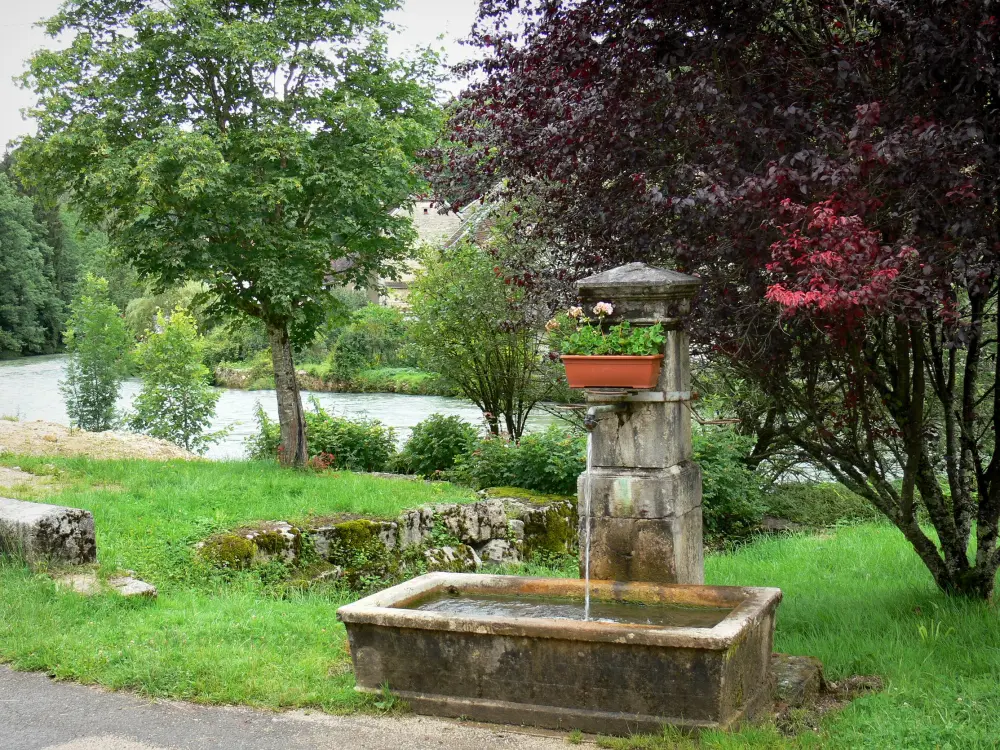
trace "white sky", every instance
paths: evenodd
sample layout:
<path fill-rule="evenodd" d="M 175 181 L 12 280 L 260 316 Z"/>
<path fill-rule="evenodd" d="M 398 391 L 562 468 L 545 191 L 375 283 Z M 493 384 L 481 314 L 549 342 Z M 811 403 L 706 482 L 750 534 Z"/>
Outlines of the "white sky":
<path fill-rule="evenodd" d="M 63 0 L 0 0 L 0 155 L 4 150 L 7 143 L 13 139 L 34 130 L 33 123 L 23 119 L 20 111 L 32 103 L 31 94 L 20 89 L 11 79 L 23 73 L 25 60 L 37 49 L 55 44 L 33 23 L 55 13 Z M 403 0 L 403 7 L 389 17 L 400 29 L 400 33 L 391 42 L 392 53 L 398 54 L 417 46 L 436 45 L 437 36 L 444 35 L 442 43 L 451 64 L 468 56 L 467 48 L 458 45 L 457 40 L 463 38 L 471 27 L 477 6 L 476 0 Z"/>

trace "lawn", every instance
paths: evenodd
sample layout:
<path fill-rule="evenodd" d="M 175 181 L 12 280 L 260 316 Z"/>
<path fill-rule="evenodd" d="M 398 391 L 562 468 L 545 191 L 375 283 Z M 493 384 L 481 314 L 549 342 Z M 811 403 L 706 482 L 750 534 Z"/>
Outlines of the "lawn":
<path fill-rule="evenodd" d="M 271 707 L 312 706 L 335 712 L 371 710 L 370 700 L 355 694 L 343 628 L 335 621 L 335 609 L 353 595 L 333 589 L 290 592 L 262 574 L 249 572 L 220 575 L 192 562 L 192 545 L 211 532 L 253 520 L 297 518 L 345 511 L 393 517 L 403 507 L 471 498 L 468 492 L 454 487 L 378 479 L 347 474 L 324 476 L 287 472 L 262 464 L 161 463 L 7 458 L 0 462 L 38 472 L 54 465 L 65 488 L 53 501 L 91 509 L 97 522 L 102 574 L 129 568 L 161 589 L 157 602 L 127 602 L 110 596 L 86 598 L 57 590 L 49 579 L 13 565 L 0 568 L 0 659 L 22 669 L 40 669 L 60 677 L 140 691 L 148 695 Z M 780 586 L 786 595 L 778 613 L 777 650 L 820 657 L 831 680 L 855 674 L 879 674 L 887 681 L 885 692 L 856 699 L 846 710 L 824 718 L 821 734 L 782 738 L 773 728 L 751 729 L 735 735 L 707 734 L 700 743 L 705 747 L 956 748 L 995 747 L 1000 734 L 1000 630 L 995 609 L 986 604 L 950 599 L 939 593 L 899 533 L 886 525 L 843 526 L 825 534 L 768 538 L 705 561 L 708 583 Z M 639 738 L 614 746 L 665 747 L 672 743 Z"/>

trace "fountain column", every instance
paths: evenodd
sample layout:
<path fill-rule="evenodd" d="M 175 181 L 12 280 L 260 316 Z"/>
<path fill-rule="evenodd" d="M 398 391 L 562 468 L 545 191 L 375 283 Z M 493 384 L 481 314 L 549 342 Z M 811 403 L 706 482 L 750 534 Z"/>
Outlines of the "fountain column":
<path fill-rule="evenodd" d="M 701 282 L 695 277 L 634 262 L 578 281 L 579 298 L 588 316 L 596 301 L 612 302 L 615 313 L 606 320 L 613 324 L 625 319 L 638 326 L 662 323 L 666 332 L 665 357 L 657 387 L 653 391 L 587 390 L 591 435 L 591 465 L 578 481 L 580 526 L 581 571 L 584 575 L 586 526 L 590 524 L 590 579 L 695 584 L 704 583 L 702 528 L 702 489 L 700 468 L 692 460 L 689 341 L 681 323 Z"/>

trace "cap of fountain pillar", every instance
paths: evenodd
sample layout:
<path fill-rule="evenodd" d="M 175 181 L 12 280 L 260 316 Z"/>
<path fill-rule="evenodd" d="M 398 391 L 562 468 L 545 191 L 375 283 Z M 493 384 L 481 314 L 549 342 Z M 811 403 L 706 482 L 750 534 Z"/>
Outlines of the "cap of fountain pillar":
<path fill-rule="evenodd" d="M 658 322 L 669 325 L 690 311 L 691 302 L 701 283 L 699 278 L 668 269 L 657 268 L 640 262 L 634 262 L 579 280 L 577 285 L 580 301 L 588 308 L 600 300 L 613 303 L 614 312 L 608 319 L 609 323 L 626 320 L 639 325 L 651 325 Z"/>

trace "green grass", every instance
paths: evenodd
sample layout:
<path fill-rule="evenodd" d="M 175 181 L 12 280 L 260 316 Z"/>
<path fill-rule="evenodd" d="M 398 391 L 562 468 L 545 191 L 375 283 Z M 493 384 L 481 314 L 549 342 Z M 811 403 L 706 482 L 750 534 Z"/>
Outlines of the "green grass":
<path fill-rule="evenodd" d="M 706 561 L 706 581 L 711 584 L 777 586 L 785 592 L 778 616 L 775 650 L 818 657 L 823 661 L 827 679 L 836 680 L 856 674 L 877 674 L 886 679 L 886 691 L 857 698 L 846 709 L 823 719 L 821 734 L 784 738 L 773 727 L 751 728 L 732 735 L 706 732 L 698 746 L 713 748 L 822 747 L 835 748 L 996 748 L 1000 735 L 1000 624 L 996 608 L 986 603 L 949 598 L 940 593 L 899 532 L 888 525 L 872 524 L 839 528 L 826 535 L 795 535 L 762 539 L 728 554 L 710 556 Z M 633 750 L 694 746 L 669 733 L 663 736 L 601 741 L 604 747 Z"/>
<path fill-rule="evenodd" d="M 274 707 L 313 706 L 334 712 L 377 710 L 372 699 L 355 695 L 343 628 L 335 621 L 335 609 L 352 597 L 335 590 L 285 594 L 259 574 L 247 572 L 220 576 L 192 563 L 192 543 L 215 529 L 254 520 L 290 518 L 341 511 L 393 515 L 401 507 L 470 497 L 459 488 L 348 475 L 316 477 L 257 464 L 102 462 L 7 457 L 1 462 L 36 471 L 51 463 L 60 471 L 56 481 L 70 486 L 54 501 L 87 508 L 96 513 L 102 573 L 129 568 L 161 588 L 159 601 L 131 603 L 109 596 L 86 598 L 57 590 L 49 579 L 15 566 L 0 568 L 0 659 L 22 668 L 157 696 Z M 706 560 L 708 583 L 777 586 L 784 591 L 775 642 L 776 650 L 819 656 L 834 681 L 855 674 L 878 674 L 886 680 L 886 691 L 858 698 L 844 710 L 823 719 L 820 733 L 784 738 L 773 727 L 753 728 L 731 735 L 705 733 L 699 745 L 714 748 L 822 747 L 834 748 L 996 748 L 1000 732 L 1000 624 L 992 605 L 943 597 L 897 530 L 883 524 L 843 526 L 825 534 L 770 537 Z M 661 749 L 689 744 L 674 734 L 603 742 L 608 747 Z M 573 575 L 572 560 L 557 573 Z M 544 575 L 545 569 L 532 565 L 526 572 Z"/>
<path fill-rule="evenodd" d="M 344 512 L 392 518 L 405 508 L 431 503 L 473 500 L 471 492 L 448 485 L 380 479 L 353 474 L 325 475 L 285 471 L 264 463 L 93 461 L 82 459 L 2 458 L 1 463 L 40 473 L 57 472 L 56 481 L 67 488 L 47 501 L 89 509 L 95 518 L 102 576 L 129 569 L 161 590 L 157 602 L 128 602 L 114 596 L 83 597 L 58 590 L 50 579 L 15 565 L 0 566 L 0 659 L 20 669 L 42 669 L 56 676 L 121 688 L 131 688 L 150 695 L 274 707 L 319 706 L 332 711 L 358 709 L 369 701 L 355 694 L 343 628 L 335 621 L 336 608 L 351 598 L 336 589 L 300 594 L 276 587 L 257 571 L 220 574 L 195 561 L 192 545 L 215 531 L 256 520 L 298 519 Z"/>

